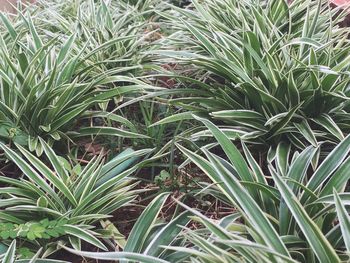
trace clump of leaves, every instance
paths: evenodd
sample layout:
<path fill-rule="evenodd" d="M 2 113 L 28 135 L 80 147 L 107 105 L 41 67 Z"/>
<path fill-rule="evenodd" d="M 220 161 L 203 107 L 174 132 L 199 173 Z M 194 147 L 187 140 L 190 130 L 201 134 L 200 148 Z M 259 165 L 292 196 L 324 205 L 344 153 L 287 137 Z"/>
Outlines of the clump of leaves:
<path fill-rule="evenodd" d="M 310 144 L 316 146 L 318 142 L 325 141 L 340 142 L 349 131 L 349 93 L 347 87 L 349 83 L 348 73 L 350 48 L 347 29 L 338 27 L 337 23 L 343 19 L 345 13 L 329 7 L 328 1 L 291 1 L 290 5 L 285 0 L 261 1 L 239 1 L 217 0 L 199 1 L 193 0 L 195 9 L 177 9 L 177 16 L 174 12 L 163 14 L 175 28 L 175 33 L 167 39 L 169 51 L 159 51 L 158 54 L 170 57 L 193 71 L 192 81 L 182 76 L 178 77 L 179 83 L 183 83 L 186 89 L 178 91 L 179 96 L 169 101 L 180 108 L 191 112 L 165 118 L 162 123 L 181 120 L 192 119 L 191 111 L 209 117 L 237 138 L 251 143 L 264 145 L 277 144 L 282 140 L 287 140 L 301 149 Z"/>
<path fill-rule="evenodd" d="M 320 161 L 318 157 L 319 149 L 315 147 L 310 146 L 300 152 L 293 152 L 287 144 L 280 144 L 276 150 L 271 150 L 268 159 L 268 171 L 260 167 L 247 147 L 243 144 L 244 156 L 222 131 L 210 121 L 204 119 L 200 119 L 210 131 L 215 138 L 225 154 L 220 156 L 205 147 L 196 153 L 178 144 L 179 149 L 210 178 L 213 184 L 203 184 L 204 190 L 233 207 L 236 211 L 218 222 L 210 219 L 193 209 L 183 205 L 194 214 L 195 221 L 201 224 L 203 228 L 186 230 L 189 245 L 185 248 L 179 247 L 173 248 L 177 251 L 189 253 L 195 262 L 238 262 L 242 261 L 257 262 L 339 262 L 348 260 L 349 243 L 347 238 L 350 233 L 349 223 L 350 219 L 345 207 L 348 205 L 347 199 L 349 194 L 345 189 L 350 176 L 348 172 L 350 147 L 350 136 L 346 137 L 324 160 Z"/>
<path fill-rule="evenodd" d="M 38 239 L 47 239 L 56 238 L 65 234 L 65 232 L 62 227 L 69 222 L 63 219 L 58 221 L 54 220 L 50 221 L 50 220 L 46 218 L 38 222 L 27 222 L 23 224 L 7 223 L 0 223 L 0 238 L 4 240 L 19 238 L 25 238 L 32 241 Z"/>
<path fill-rule="evenodd" d="M 86 252 L 74 250 L 67 247 L 64 248 L 72 253 L 85 257 L 100 260 L 119 260 L 122 262 L 134 261 L 151 263 L 152 262 L 158 263 L 177 262 L 181 262 L 188 257 L 188 254 L 180 252 L 174 253 L 169 245 L 181 246 L 186 244 L 181 236 L 182 229 L 190 222 L 189 213 L 185 211 L 181 213 L 175 213 L 169 223 L 165 223 L 163 218 L 159 216 L 169 197 L 169 193 L 163 193 L 155 197 L 149 205 L 145 209 L 136 222 L 126 242 L 122 247 L 123 251 L 121 252 Z"/>
<path fill-rule="evenodd" d="M 40 156 L 43 148 L 38 139 L 39 136 L 51 144 L 55 141 L 62 140 L 68 140 L 75 136 L 84 136 L 94 134 L 106 134 L 124 137 L 138 137 L 139 135 L 128 131 L 109 127 L 105 133 L 105 127 L 88 127 L 88 129 L 74 129 L 83 113 L 90 109 L 95 109 L 103 103 L 107 103 L 111 99 L 121 99 L 123 95 L 143 92 L 147 87 L 140 82 L 135 83 L 131 78 L 125 78 L 119 75 L 123 70 L 119 69 L 94 73 L 93 79 L 90 74 L 97 64 L 102 65 L 103 61 L 88 63 L 89 58 L 95 56 L 100 52 L 123 41 L 123 38 L 116 38 L 100 45 L 96 45 L 94 49 L 89 50 L 85 47 L 76 47 L 77 35 L 72 33 L 62 44 L 56 37 L 46 41 L 39 35 L 30 16 L 27 18 L 23 17 L 23 28 L 14 28 L 11 23 L 4 15 L 0 15 L 8 30 L 0 36 L 1 47 L 0 52 L 1 61 L 0 66 L 0 121 L 1 125 L 0 132 L 0 138 L 23 145 L 28 145 L 31 150 L 36 150 Z M 125 118 L 117 118 L 118 122 L 125 122 Z"/>
<path fill-rule="evenodd" d="M 148 59 L 144 52 L 152 48 L 152 44 L 147 39 L 149 21 L 144 17 L 154 10 L 154 6 L 149 7 L 153 1 L 139 1 L 136 7 L 131 4 L 127 4 L 122 1 L 89 1 L 78 1 L 62 4 L 61 1 L 42 1 L 38 7 L 40 14 L 34 17 L 34 22 L 39 28 L 39 34 L 46 38 L 50 39 L 54 37 L 61 39 L 65 39 L 71 35 L 76 34 L 77 40 L 74 44 L 74 48 L 77 53 L 82 49 L 85 59 L 81 62 L 89 68 L 89 75 L 93 78 L 97 75 L 112 69 L 119 72 L 124 75 L 140 77 L 143 72 L 143 66 L 147 66 Z M 97 51 L 89 56 L 89 53 L 93 50 Z"/>
<path fill-rule="evenodd" d="M 116 158 L 103 165 L 101 156 L 93 158 L 86 166 L 81 169 L 66 168 L 66 162 L 62 162 L 62 158 L 56 155 L 46 142 L 40 139 L 45 155 L 51 163 L 49 167 L 22 146 L 16 146 L 25 159 L 5 145 L 0 142 L 0 146 L 4 151 L 9 160 L 13 161 L 23 172 L 23 178 L 17 180 L 0 175 L 0 181 L 4 186 L 0 187 L 1 203 L 2 210 L 0 214 L 1 222 L 8 226 L 7 223 L 16 224 L 21 227 L 18 234 L 23 241 L 31 243 L 33 239 L 45 249 L 45 253 L 50 254 L 59 249 L 58 242 L 69 243 L 75 248 L 80 249 L 82 240 L 90 243 L 106 251 L 106 246 L 97 238 L 102 237 L 108 237 L 108 231 L 100 233 L 101 227 L 96 229 L 96 223 L 109 217 L 109 215 L 119 208 L 131 203 L 137 195 L 137 190 L 133 190 L 135 185 L 128 177 L 140 167 L 136 164 L 127 170 L 126 166 L 122 171 L 119 165 L 129 159 L 143 156 L 151 151 L 146 149 L 126 154 L 120 158 Z M 15 233 L 4 231 L 4 235 L 13 237 Z M 49 242 L 36 239 L 41 238 L 50 238 Z M 24 222 L 38 222 L 27 224 Z"/>

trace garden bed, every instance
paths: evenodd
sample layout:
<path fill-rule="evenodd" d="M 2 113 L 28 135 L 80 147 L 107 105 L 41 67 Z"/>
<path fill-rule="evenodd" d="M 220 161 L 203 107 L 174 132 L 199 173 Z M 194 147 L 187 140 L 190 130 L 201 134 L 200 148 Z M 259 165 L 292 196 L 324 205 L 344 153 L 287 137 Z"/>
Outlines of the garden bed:
<path fill-rule="evenodd" d="M 347 23 L 347 9 L 338 1 L 330 5 L 327 0 L 263 1 L 210 0 L 199 1 L 153 0 L 97 1 L 89 0 L 67 1 L 43 1 L 21 8 L 17 14 L 2 4 L 7 11 L 0 14 L 0 257 L 3 263 L 30 261 L 48 263 L 71 262 L 218 262 L 345 262 L 349 260 L 350 241 L 349 194 L 350 137 L 349 90 L 350 47 Z"/>

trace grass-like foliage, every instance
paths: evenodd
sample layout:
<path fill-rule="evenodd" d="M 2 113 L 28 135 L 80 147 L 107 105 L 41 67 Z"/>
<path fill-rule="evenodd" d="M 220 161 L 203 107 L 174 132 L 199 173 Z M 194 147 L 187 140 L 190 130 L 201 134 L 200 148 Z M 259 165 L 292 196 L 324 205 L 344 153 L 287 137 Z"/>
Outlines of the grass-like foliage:
<path fill-rule="evenodd" d="M 184 240 L 179 236 L 182 230 L 190 221 L 189 212 L 184 212 L 174 216 L 168 224 L 164 224 L 163 220 L 159 220 L 158 217 L 169 196 L 169 193 L 163 193 L 154 199 L 145 209 L 135 224 L 126 243 L 124 244 L 122 252 L 103 252 L 99 253 L 74 251 L 74 250 L 67 248 L 66 249 L 71 252 L 81 256 L 101 260 L 119 260 L 122 262 L 135 261 L 149 263 L 154 262 L 158 263 L 173 262 L 180 262 L 188 257 L 188 253 L 179 252 L 175 252 L 167 246 L 172 245 L 185 246 Z"/>
<path fill-rule="evenodd" d="M 39 135 L 51 144 L 54 140 L 68 139 L 72 136 L 84 136 L 92 134 L 112 134 L 123 137 L 138 137 L 138 135 L 109 127 L 105 132 L 103 127 L 88 128 L 80 131 L 75 126 L 81 115 L 90 109 L 101 110 L 106 108 L 109 100 L 113 99 L 117 102 L 126 95 L 143 92 L 150 87 L 137 80 L 126 76 L 140 67 L 141 60 L 134 60 L 133 56 L 139 46 L 134 36 L 124 23 L 125 18 L 118 18 L 126 29 L 122 30 L 122 26 L 111 30 L 124 32 L 117 36 L 113 33 L 108 37 L 100 39 L 93 35 L 85 35 L 100 32 L 96 27 L 93 32 L 87 28 L 83 28 L 80 33 L 75 32 L 80 23 L 68 20 L 65 22 L 75 25 L 63 32 L 47 34 L 47 29 L 40 26 L 36 27 L 31 17 L 22 16 L 14 27 L 6 16 L 1 14 L 2 21 L 6 28 L 0 39 L 1 43 L 0 55 L 2 59 L 0 66 L 1 81 L 0 108 L 0 136 L 8 141 L 13 141 L 22 145 L 27 145 L 38 153 L 42 153 L 42 147 L 37 139 Z M 125 119 L 107 115 L 121 123 L 127 123 Z M 105 10 L 101 7 L 94 11 Z M 97 27 L 98 20 L 93 23 Z M 99 118 L 103 115 L 98 112 Z M 68 134 L 72 130 L 74 134 Z"/>
<path fill-rule="evenodd" d="M 211 122 L 205 119 L 199 119 L 210 131 L 225 154 L 220 156 L 204 148 L 200 154 L 179 145 L 177 146 L 185 156 L 198 167 L 211 179 L 211 183 L 202 182 L 203 191 L 221 200 L 225 206 L 233 208 L 234 212 L 218 221 L 209 218 L 193 208 L 181 203 L 178 203 L 188 211 L 174 218 L 165 226 L 156 223 L 156 218 L 168 195 L 164 194 L 157 197 L 142 213 L 131 232 L 123 251 L 119 252 L 105 252 L 97 253 L 68 250 L 79 255 L 100 260 L 136 260 L 142 262 L 313 262 L 339 262 L 348 260 L 350 222 L 346 207 L 348 203 L 348 194 L 345 190 L 349 176 L 348 172 L 350 145 L 350 137 L 346 137 L 324 160 L 318 160 L 317 156 L 319 149 L 311 146 L 300 152 L 293 152 L 283 144 L 279 145 L 277 150 L 270 154 L 268 162 L 268 171 L 264 172 L 246 146 L 243 144 L 243 155 L 221 130 Z"/>
<path fill-rule="evenodd" d="M 33 5 L 18 4 L 17 14 L 0 14 L 0 261 L 6 263 L 25 262 L 60 263 L 66 260 L 77 262 L 82 258 L 122 262 L 177 263 L 286 262 L 325 263 L 346 262 L 350 260 L 349 174 L 350 164 L 350 127 L 349 86 L 350 52 L 349 31 L 344 22 L 348 9 L 337 7 L 325 0 L 191 0 L 51 0 L 39 0 Z"/>
<path fill-rule="evenodd" d="M 175 26 L 176 31 L 165 43 L 169 50 L 157 52 L 172 58 L 183 66 L 187 75 L 190 68 L 194 76 L 192 81 L 182 77 L 178 79 L 186 87 L 195 89 L 190 96 L 186 94 L 174 99 L 169 102 L 190 111 L 204 114 L 211 117 L 217 123 L 234 131 L 240 139 L 257 144 L 277 144 L 282 139 L 287 139 L 301 149 L 308 144 L 316 146 L 318 141 L 328 140 L 335 142 L 342 140 L 348 131 L 348 92 L 349 46 L 347 28 L 341 28 L 337 25 L 345 16 L 337 9 L 332 9 L 327 1 L 292 1 L 290 5 L 284 0 L 262 1 L 243 1 L 227 0 L 201 1 L 193 0 L 194 10 L 190 9 L 173 11 L 163 15 Z"/>
<path fill-rule="evenodd" d="M 5 145 L 0 144 L 8 158 L 20 168 L 24 175 L 22 179 L 14 179 L 2 176 L 0 178 L 1 183 L 8 186 L 0 188 L 2 210 L 0 214 L 0 222 L 19 224 L 16 228 L 19 232 L 13 234 L 13 228 L 4 239 L 20 238 L 34 246 L 44 246 L 46 255 L 51 253 L 60 248 L 57 241 L 68 242 L 74 247 L 79 249 L 83 240 L 105 250 L 105 245 L 96 238 L 108 236 L 108 232 L 99 234 L 92 230 L 94 224 L 109 217 L 109 215 L 119 208 L 128 204 L 135 198 L 137 191 L 132 190 L 134 186 L 129 176 L 138 169 L 138 164 L 121 172 L 117 166 L 129 159 L 147 154 L 150 150 L 142 150 L 130 153 L 104 164 L 99 157 L 93 159 L 84 167 L 78 166 L 72 167 L 62 158 L 56 155 L 46 142 L 40 139 L 46 156 L 50 162 L 49 167 L 23 147 L 16 145 L 25 159 Z M 33 228 L 19 225 L 28 222 L 40 222 Z M 51 225 L 48 220 L 58 222 Z M 47 231 L 47 226 L 52 226 L 51 230 Z M 47 242 L 47 238 L 53 242 Z"/>
<path fill-rule="evenodd" d="M 348 193 L 344 192 L 349 178 L 348 167 L 349 163 L 350 137 L 346 137 L 324 160 L 318 162 L 316 157 L 318 149 L 310 146 L 301 152 L 291 152 L 290 148 L 280 145 L 275 153 L 270 155 L 268 162 L 268 172 L 264 172 L 253 157 L 247 147 L 243 144 L 244 156 L 220 129 L 208 120 L 201 119 L 216 139 L 225 154 L 225 158 L 205 149 L 203 151 L 204 157 L 179 145 L 179 149 L 209 177 L 214 185 L 215 190 L 211 192 L 230 206 L 234 207 L 237 211 L 222 219 L 218 224 L 191 208 L 186 207 L 195 214 L 195 221 L 199 222 L 205 228 L 197 230 L 187 230 L 186 235 L 191 244 L 190 249 L 174 248 L 179 251 L 187 251 L 200 262 L 280 262 L 339 262 L 348 258 L 349 217 L 345 208 Z"/>

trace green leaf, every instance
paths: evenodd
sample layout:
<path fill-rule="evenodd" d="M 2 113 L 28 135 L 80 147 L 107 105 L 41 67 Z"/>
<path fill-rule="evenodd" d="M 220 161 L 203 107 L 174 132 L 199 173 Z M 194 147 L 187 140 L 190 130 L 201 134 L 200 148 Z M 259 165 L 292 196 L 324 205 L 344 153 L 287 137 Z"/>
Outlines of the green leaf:
<path fill-rule="evenodd" d="M 334 189 L 338 192 L 340 192 L 344 190 L 350 177 L 350 173 L 348 172 L 350 169 L 350 158 L 347 158 L 340 166 L 337 170 L 326 183 L 324 187 L 322 189 L 319 195 L 321 197 L 328 195 L 332 193 Z"/>
<path fill-rule="evenodd" d="M 314 121 L 323 127 L 327 130 L 333 135 L 340 141 L 344 140 L 344 136 L 341 130 L 338 126 L 330 116 L 326 114 L 323 114 L 323 115 L 319 117 L 314 119 Z"/>
<path fill-rule="evenodd" d="M 250 172 L 249 168 L 244 159 L 237 148 L 222 131 L 218 128 L 211 122 L 209 120 L 194 116 L 197 119 L 205 124 L 206 126 L 211 132 L 217 140 L 224 151 L 231 162 L 235 167 L 237 171 L 239 176 L 243 179 L 241 180 L 250 181 L 255 181 L 255 179 Z"/>
<path fill-rule="evenodd" d="M 312 130 L 310 126 L 306 120 L 304 120 L 300 123 L 296 123 L 295 125 L 302 135 L 315 147 L 317 147 L 318 144 L 316 139 L 315 134 Z"/>
<path fill-rule="evenodd" d="M 158 257 L 160 256 L 164 249 L 163 250 L 162 246 L 167 246 L 171 245 L 182 230 L 184 226 L 185 226 L 189 223 L 191 219 L 189 217 L 189 212 L 185 212 L 170 221 L 166 226 L 162 228 L 147 246 L 144 251 L 143 253 L 147 255 Z"/>
<path fill-rule="evenodd" d="M 339 222 L 341 229 L 342 235 L 346 248 L 347 251 L 350 251 L 350 220 L 349 215 L 339 196 L 335 190 L 334 192 L 334 198 L 337 214 L 339 221 Z"/>
<path fill-rule="evenodd" d="M 6 253 L 5 254 L 3 260 L 2 258 L 2 263 L 14 263 L 15 261 L 16 242 L 16 240 L 13 240 Z"/>
<path fill-rule="evenodd" d="M 331 152 L 318 168 L 313 175 L 309 181 L 306 186 L 310 191 L 315 191 L 323 186 L 322 185 L 343 162 L 346 157 L 350 151 L 350 134 Z M 306 200 L 305 196 L 302 197 L 302 203 Z"/>
<path fill-rule="evenodd" d="M 191 112 L 183 112 L 185 113 L 180 113 L 172 115 L 150 125 L 149 127 L 154 127 L 154 126 L 166 124 L 176 122 L 187 120 L 189 120 L 193 119 L 193 113 Z"/>
<path fill-rule="evenodd" d="M 152 229 L 159 213 L 169 195 L 166 193 L 162 193 L 155 198 L 146 208 L 140 216 L 136 222 L 127 240 L 124 250 L 126 252 L 133 252 L 137 253 L 141 251 L 145 241 Z"/>
<path fill-rule="evenodd" d="M 272 173 L 273 178 L 282 196 L 298 225 L 305 236 L 307 240 L 313 251 L 320 261 L 321 262 L 327 262 L 331 263 L 336 262 L 341 262 L 336 252 L 330 244 L 317 225 L 309 216 L 294 194 L 281 178 L 281 177 L 274 173 Z"/>
<path fill-rule="evenodd" d="M 93 235 L 87 231 L 82 229 L 77 226 L 69 225 L 66 224 L 66 225 L 61 226 L 62 230 L 67 234 L 74 236 L 87 242 L 101 249 L 106 251 L 107 249 L 104 244 L 100 241 Z"/>

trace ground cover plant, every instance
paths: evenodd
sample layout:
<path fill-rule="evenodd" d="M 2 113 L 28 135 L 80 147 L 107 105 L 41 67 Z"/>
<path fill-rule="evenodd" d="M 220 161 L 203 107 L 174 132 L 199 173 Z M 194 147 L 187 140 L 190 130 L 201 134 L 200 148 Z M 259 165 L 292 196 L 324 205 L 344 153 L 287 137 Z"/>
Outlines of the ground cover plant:
<path fill-rule="evenodd" d="M 127 58 L 128 51 L 133 54 L 135 47 L 124 42 L 136 38 L 128 32 L 128 36 L 117 36 L 113 39 L 102 39 L 100 43 L 91 41 L 92 36 L 80 36 L 74 33 L 74 27 L 66 32 L 48 36 L 44 34 L 40 34 L 31 18 L 20 18 L 16 27 L 12 26 L 9 19 L 2 15 L 2 19 L 6 27 L 2 45 L 2 91 L 1 104 L 2 122 L 1 137 L 24 145 L 28 144 L 31 149 L 36 149 L 38 154 L 43 150 L 38 140 L 39 136 L 50 142 L 75 136 L 103 133 L 104 127 L 88 127 L 80 129 L 79 133 L 72 129 L 81 115 L 86 114 L 88 110 L 98 110 L 94 112 L 90 112 L 89 116 L 102 116 L 108 100 L 112 99 L 117 100 L 126 95 L 147 90 L 147 86 L 126 77 L 129 70 L 140 67 L 140 61 L 134 61 L 133 67 L 126 64 L 132 58 Z M 141 136 L 124 130 L 124 137 L 134 137 Z M 118 123 L 127 121 L 122 118 L 114 118 L 111 113 L 110 119 L 117 119 Z M 112 130 L 115 134 L 118 130 L 108 127 L 107 132 Z M 106 51 L 108 59 L 101 57 Z M 69 135 L 68 131 L 72 131 L 75 135 Z M 66 21 L 70 24 L 74 24 L 74 21 Z M 118 55 L 120 51 L 124 52 Z"/>
<path fill-rule="evenodd" d="M 36 240 L 39 247 L 43 247 L 44 254 L 48 255 L 59 249 L 58 242 L 63 234 L 74 237 L 69 239 L 72 246 L 80 249 L 82 240 L 90 242 L 98 247 L 106 250 L 105 246 L 94 236 L 104 236 L 92 230 L 92 224 L 98 221 L 106 219 L 115 210 L 132 202 L 138 192 L 132 189 L 136 186 L 127 177 L 139 167 L 135 164 L 131 168 L 126 167 L 122 170 L 117 166 L 130 159 L 147 154 L 148 150 L 133 152 L 116 158 L 105 164 L 101 163 L 101 156 L 94 158 L 84 167 L 77 165 L 73 167 L 60 159 L 46 143 L 42 141 L 45 154 L 50 162 L 51 169 L 28 151 L 18 145 L 17 147 L 30 163 L 30 165 L 14 151 L 2 144 L 0 146 L 7 156 L 11 160 L 20 168 L 24 175 L 20 180 L 5 177 L 1 177 L 0 181 L 7 185 L 1 188 L 2 200 L 1 207 L 6 210 L 0 213 L 4 227 L 14 223 L 7 236 L 4 229 L 1 237 L 5 240 L 23 237 L 29 241 Z M 47 240 L 55 239 L 52 243 Z M 108 230 L 105 234 L 108 236 Z"/>
<path fill-rule="evenodd" d="M 348 262 L 350 253 L 349 180 L 350 149 L 349 120 L 349 31 L 344 22 L 348 13 L 347 7 L 337 7 L 326 0 L 290 1 L 279 0 L 259 1 L 252 0 L 132 1 L 101 0 L 49 1 L 40 0 L 31 5 L 18 4 L 17 14 L 0 13 L 0 260 L 7 263 L 20 262 L 163 262 Z"/>
<path fill-rule="evenodd" d="M 160 51 L 161 54 L 176 58 L 177 62 L 184 64 L 187 76 L 192 73 L 194 80 L 181 79 L 185 83 L 181 86 L 195 89 L 192 94 L 174 98 L 168 102 L 197 113 L 201 113 L 215 120 L 219 124 L 232 131 L 236 136 L 245 141 L 250 141 L 255 144 L 276 144 L 285 137 L 297 147 L 302 148 L 308 144 L 317 145 L 318 141 L 338 141 L 343 139 L 347 130 L 348 90 L 348 62 L 349 48 L 347 28 L 340 28 L 339 23 L 343 14 L 335 15 L 339 10 L 331 8 L 327 2 L 317 1 L 294 1 L 289 5 L 284 1 L 193 1 L 195 9 L 177 10 L 179 14 L 175 16 L 173 9 L 163 16 L 177 26 L 175 32 L 166 40 L 170 46 L 168 51 Z M 173 120 L 192 118 L 190 114 L 181 114 Z M 192 72 L 188 72 L 189 65 L 193 65 Z"/>
<path fill-rule="evenodd" d="M 236 147 L 220 129 L 207 120 L 202 120 L 216 139 L 226 155 L 227 160 L 207 150 L 203 149 L 204 157 L 180 145 L 177 145 L 185 155 L 206 173 L 214 184 L 213 191 L 208 192 L 235 208 L 235 212 L 223 218 L 218 222 L 207 217 L 196 210 L 185 205 L 180 204 L 192 213 L 192 219 L 203 226 L 196 229 L 182 227 L 182 246 L 174 245 L 167 248 L 178 252 L 183 258 L 189 258 L 197 262 L 270 262 L 309 262 L 315 261 L 324 262 L 337 262 L 348 260 L 346 238 L 349 234 L 347 225 L 350 221 L 345 208 L 348 193 L 344 192 L 349 176 L 347 171 L 350 136 L 348 137 L 331 152 L 323 162 L 314 164 L 310 178 L 308 178 L 308 171 L 318 150 L 311 146 L 300 152 L 294 152 L 292 157 L 290 149 L 278 151 L 269 161 L 269 175 L 264 174 L 247 147 L 243 145 L 246 162 Z M 98 259 L 110 259 L 123 257 L 123 253 L 92 253 L 84 252 L 79 254 Z M 205 190 L 211 187 L 202 185 Z M 272 187 L 270 180 L 275 183 Z M 169 262 L 174 262 L 170 257 Z M 142 261 L 142 256 L 138 259 Z"/>

